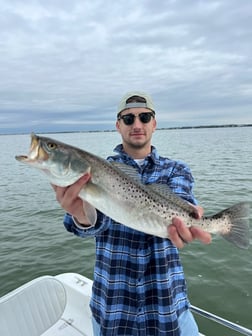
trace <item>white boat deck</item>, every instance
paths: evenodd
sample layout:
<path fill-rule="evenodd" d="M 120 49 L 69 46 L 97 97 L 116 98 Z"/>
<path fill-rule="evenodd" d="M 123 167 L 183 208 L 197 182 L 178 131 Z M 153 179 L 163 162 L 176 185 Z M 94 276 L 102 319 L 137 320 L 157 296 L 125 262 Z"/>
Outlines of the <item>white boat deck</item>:
<path fill-rule="evenodd" d="M 89 305 L 92 287 L 92 281 L 84 276 L 74 273 L 66 273 L 55 276 L 43 276 L 29 282 L 0 298 L 0 336 L 93 336 L 91 317 L 91 313 Z M 204 311 L 192 305 L 192 311 L 210 320 L 212 320 L 244 335 L 252 335 L 252 331 L 208 312 Z M 200 336 L 205 336 L 201 333 Z"/>

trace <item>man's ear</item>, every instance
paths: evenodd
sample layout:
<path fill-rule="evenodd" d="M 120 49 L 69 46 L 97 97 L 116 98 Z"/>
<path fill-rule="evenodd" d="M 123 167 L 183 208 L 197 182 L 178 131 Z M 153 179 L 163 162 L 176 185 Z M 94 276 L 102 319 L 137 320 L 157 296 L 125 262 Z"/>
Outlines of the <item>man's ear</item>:
<path fill-rule="evenodd" d="M 120 133 L 120 124 L 118 120 L 116 122 L 116 128 L 119 133 Z"/>
<path fill-rule="evenodd" d="M 157 125 L 156 119 L 154 119 L 153 122 L 153 134 L 155 132 Z"/>

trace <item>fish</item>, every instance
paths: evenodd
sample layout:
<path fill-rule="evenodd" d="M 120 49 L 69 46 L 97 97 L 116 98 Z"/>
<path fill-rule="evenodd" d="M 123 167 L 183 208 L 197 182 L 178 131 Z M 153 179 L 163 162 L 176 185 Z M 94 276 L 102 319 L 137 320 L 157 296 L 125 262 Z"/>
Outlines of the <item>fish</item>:
<path fill-rule="evenodd" d="M 27 155 L 18 155 L 14 157 L 19 161 L 41 170 L 48 176 L 50 183 L 58 186 L 65 187 L 72 185 L 82 176 L 87 173 L 91 175 L 90 179 L 80 191 L 79 197 L 91 205 L 94 210 L 86 214 L 92 221 L 96 220 L 96 209 L 114 220 L 115 224 L 119 223 L 136 230 L 162 238 L 169 238 L 167 229 L 175 216 L 182 219 L 187 227 L 199 227 L 209 233 L 219 235 L 239 248 L 247 249 L 250 243 L 249 236 L 249 216 L 250 206 L 249 202 L 241 202 L 210 216 L 204 216 L 199 219 L 195 219 L 195 207 L 171 191 L 168 186 L 161 183 L 143 184 L 136 169 L 123 163 L 111 162 L 87 151 L 53 139 L 32 133 L 30 149 Z"/>

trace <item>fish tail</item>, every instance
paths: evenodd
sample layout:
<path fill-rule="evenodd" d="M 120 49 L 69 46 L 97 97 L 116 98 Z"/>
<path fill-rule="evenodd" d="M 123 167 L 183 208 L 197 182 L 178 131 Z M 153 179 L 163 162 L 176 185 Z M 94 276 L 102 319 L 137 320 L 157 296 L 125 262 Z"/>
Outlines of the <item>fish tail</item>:
<path fill-rule="evenodd" d="M 243 249 L 247 249 L 250 243 L 249 224 L 249 216 L 250 204 L 247 202 L 242 202 L 237 204 L 236 204 L 231 207 L 220 212 L 218 216 L 229 219 L 229 229 L 224 231 L 220 233 L 223 238 L 232 243 L 238 247 Z"/>

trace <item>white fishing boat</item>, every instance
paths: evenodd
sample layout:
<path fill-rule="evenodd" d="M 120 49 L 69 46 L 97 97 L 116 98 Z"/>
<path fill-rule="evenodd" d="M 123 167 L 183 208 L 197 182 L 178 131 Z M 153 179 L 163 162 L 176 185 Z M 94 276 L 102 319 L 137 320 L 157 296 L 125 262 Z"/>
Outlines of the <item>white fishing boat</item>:
<path fill-rule="evenodd" d="M 91 293 L 92 281 L 84 276 L 74 273 L 64 273 L 56 276 L 43 276 L 35 279 L 29 282 L 0 298 L 0 335 L 5 336 L 92 336 L 91 312 L 89 308 L 89 304 Z M 239 325 L 233 323 L 196 307 L 192 306 L 193 313 L 197 313 L 209 319 L 219 323 L 244 335 L 252 335 L 252 331 Z M 208 335 L 207 331 L 203 331 L 201 336 Z"/>

